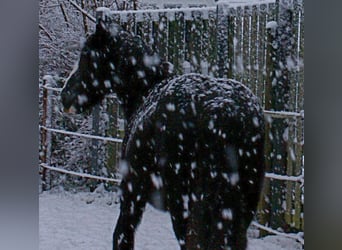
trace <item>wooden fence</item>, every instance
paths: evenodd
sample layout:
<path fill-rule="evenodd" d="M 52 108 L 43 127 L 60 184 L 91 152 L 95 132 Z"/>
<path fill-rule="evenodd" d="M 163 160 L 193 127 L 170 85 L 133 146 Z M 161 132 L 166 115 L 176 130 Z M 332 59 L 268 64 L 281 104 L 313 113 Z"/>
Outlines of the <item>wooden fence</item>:
<path fill-rule="evenodd" d="M 256 4 L 220 4 L 214 7 L 126 11 L 107 11 L 102 9 L 97 12 L 97 18 L 101 18 L 107 22 L 118 22 L 134 33 L 138 35 L 159 53 L 163 59 L 172 63 L 176 74 L 195 72 L 221 77 L 233 78 L 242 82 L 250 88 L 260 99 L 265 109 L 265 116 L 267 121 L 266 146 L 267 168 L 266 179 L 257 217 L 258 223 L 253 223 L 264 231 L 274 233 L 274 229 L 280 228 L 304 244 L 300 231 L 304 231 L 304 69 L 304 2 L 298 0 L 286 1 L 287 5 L 281 1 L 267 1 Z M 41 127 L 45 141 L 47 137 L 44 133 L 54 131 L 46 127 L 47 123 Z M 111 105 L 108 111 L 113 110 L 118 114 L 116 105 Z M 47 169 L 49 164 L 41 164 L 42 169 Z M 300 236 L 291 234 L 299 232 Z M 273 229 L 261 225 L 268 225 Z"/>
<path fill-rule="evenodd" d="M 188 8 L 126 11 L 112 11 L 108 13 L 103 10 L 97 12 L 97 18 L 102 18 L 108 22 L 118 22 L 132 32 L 138 35 L 159 53 L 163 59 L 173 63 L 176 74 L 196 72 L 222 77 L 232 78 L 242 82 L 252 89 L 265 104 L 265 86 L 268 79 L 267 74 L 268 67 L 267 62 L 267 24 L 271 21 L 276 21 L 279 3 L 269 0 L 253 5 L 227 5 L 223 4 L 216 7 Z M 293 0 L 292 10 L 293 20 L 292 26 L 295 51 L 293 56 L 297 59 L 292 62 L 295 71 L 294 78 L 303 77 L 303 65 L 298 64 L 303 57 L 304 45 L 304 10 L 302 1 Z M 294 99 L 300 95 L 303 79 L 296 79 L 293 83 L 295 87 L 292 94 Z M 297 106 L 292 111 L 302 111 L 302 106 Z"/>

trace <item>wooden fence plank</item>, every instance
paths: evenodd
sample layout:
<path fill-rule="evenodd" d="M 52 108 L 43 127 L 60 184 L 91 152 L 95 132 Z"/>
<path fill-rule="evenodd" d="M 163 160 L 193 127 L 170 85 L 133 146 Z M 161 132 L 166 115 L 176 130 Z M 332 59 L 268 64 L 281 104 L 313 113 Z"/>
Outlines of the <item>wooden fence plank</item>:
<path fill-rule="evenodd" d="M 192 14 L 192 18 L 191 23 L 192 21 L 191 28 L 191 33 L 192 37 L 191 44 L 192 42 L 190 57 L 190 63 L 192 67 L 192 72 L 201 73 L 201 62 L 202 58 L 201 56 L 202 48 L 201 44 L 202 40 L 202 33 L 203 27 L 201 19 L 201 15 L 202 15 L 200 11 L 193 11 Z"/>
<path fill-rule="evenodd" d="M 242 45 L 242 57 L 241 55 L 242 60 L 241 67 L 242 77 L 241 81 L 252 90 L 253 93 L 255 93 L 255 84 L 253 84 L 251 67 L 251 63 L 253 55 L 253 53 L 256 48 L 256 46 L 251 47 L 251 39 L 253 39 L 252 34 L 252 28 L 250 23 L 251 21 L 251 12 L 249 12 L 249 6 L 245 6 L 244 9 L 244 14 L 242 17 L 242 41 L 241 39 Z"/>
<path fill-rule="evenodd" d="M 217 33 L 216 16 L 217 14 L 213 11 L 209 11 L 208 18 L 208 27 L 207 29 L 209 38 L 208 45 L 208 59 L 207 59 L 209 70 L 209 75 L 216 77 L 218 76 L 217 70 L 218 71 L 217 67 L 218 63 L 216 54 L 217 55 L 218 54 L 217 47 L 218 46 L 217 41 Z"/>
<path fill-rule="evenodd" d="M 235 27 L 235 34 L 233 44 L 234 42 L 234 61 L 233 68 L 234 74 L 233 78 L 238 81 L 242 81 L 243 66 L 242 57 L 243 59 L 242 51 L 243 33 L 243 29 L 242 16 L 240 15 L 241 11 L 241 7 L 236 8 Z"/>
<path fill-rule="evenodd" d="M 266 52 L 266 74 L 265 83 L 266 81 L 265 88 L 265 110 L 271 110 L 272 106 L 271 97 L 272 81 L 274 72 L 273 67 L 273 62 L 272 58 L 274 57 L 274 51 L 272 45 L 273 40 L 275 39 L 275 34 L 273 29 L 267 29 Z M 258 218 L 260 223 L 264 224 L 269 223 L 270 219 L 270 194 L 271 184 L 269 179 L 266 179 L 264 183 L 261 198 L 259 205 L 259 214 Z M 265 130 L 265 171 L 270 173 L 271 169 L 271 158 L 270 156 L 272 151 L 272 147 L 271 140 L 272 142 L 271 127 L 271 119 L 266 119 Z M 267 234 L 267 232 L 262 230 L 260 235 L 263 236 Z"/>

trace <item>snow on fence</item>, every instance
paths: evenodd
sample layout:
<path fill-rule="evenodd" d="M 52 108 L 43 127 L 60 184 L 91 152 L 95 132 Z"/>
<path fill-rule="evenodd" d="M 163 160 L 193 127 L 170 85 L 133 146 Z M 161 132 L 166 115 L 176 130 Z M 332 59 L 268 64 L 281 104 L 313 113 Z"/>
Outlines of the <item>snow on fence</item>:
<path fill-rule="evenodd" d="M 277 54 L 276 43 L 281 46 L 284 41 L 277 41 L 274 31 L 277 27 L 277 20 L 282 21 L 279 10 L 284 7 L 282 1 L 246 1 L 244 5 L 220 4 L 216 7 L 167 9 L 128 11 L 109 11 L 100 8 L 97 13 L 97 18 L 102 18 L 108 22 L 117 22 L 141 37 L 164 58 L 174 64 L 175 73 L 199 72 L 217 77 L 233 78 L 246 84 L 261 100 L 265 109 L 265 117 L 268 122 L 267 131 L 267 170 L 263 193 L 254 225 L 265 232 L 282 235 L 296 239 L 304 245 L 303 235 L 304 225 L 303 199 L 304 195 L 304 82 L 303 66 L 304 44 L 304 11 L 303 2 L 298 0 L 289 1 L 293 4 L 285 6 L 291 16 L 291 48 L 285 56 L 286 71 L 281 71 L 274 62 L 282 60 Z M 51 158 L 51 146 L 52 134 L 57 134 L 113 143 L 118 148 L 123 139 L 110 136 L 101 136 L 69 131 L 63 128 L 55 128 L 51 121 L 52 113 L 57 111 L 52 106 L 51 97 L 58 95 L 60 89 L 53 85 L 50 78 L 45 78 L 42 87 L 42 104 L 40 132 L 41 142 L 40 157 L 40 166 L 43 184 L 46 184 L 47 170 L 61 172 L 65 174 L 116 183 L 118 179 L 67 170 L 62 166 L 55 167 Z M 285 94 L 287 106 L 279 106 L 274 98 L 279 72 L 285 74 L 288 90 Z M 114 123 L 118 122 L 119 112 L 115 111 Z M 279 148 L 273 142 L 280 142 L 287 145 Z M 283 169 L 275 168 L 277 164 L 283 164 Z M 281 130 L 280 136 L 274 129 Z M 273 228 L 281 228 L 282 232 Z M 115 166 L 117 161 L 111 161 Z M 299 233 L 285 233 L 295 231 Z"/>
<path fill-rule="evenodd" d="M 99 180 L 109 182 L 113 182 L 117 184 L 119 184 L 121 180 L 120 179 L 116 179 L 104 177 L 92 175 L 91 174 L 81 173 L 73 171 L 66 170 L 62 168 L 58 167 L 49 166 L 49 165 L 42 163 L 41 162 L 40 166 L 45 169 L 47 169 L 58 172 L 75 176 L 78 176 L 83 178 L 87 178 Z"/>

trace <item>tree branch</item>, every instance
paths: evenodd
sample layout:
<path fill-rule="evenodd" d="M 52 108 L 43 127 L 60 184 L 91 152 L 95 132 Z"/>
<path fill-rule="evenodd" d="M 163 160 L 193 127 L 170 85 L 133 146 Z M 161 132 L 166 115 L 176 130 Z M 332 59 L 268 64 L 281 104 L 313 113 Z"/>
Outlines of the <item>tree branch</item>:
<path fill-rule="evenodd" d="M 84 27 L 84 30 L 85 34 L 88 34 L 88 26 L 86 16 L 83 12 L 82 14 Z M 84 0 L 81 0 L 81 6 L 83 10 L 85 7 L 85 5 Z"/>
<path fill-rule="evenodd" d="M 39 24 L 39 28 L 44 31 L 44 32 L 51 41 L 53 41 L 53 39 L 50 33 L 46 30 L 42 24 Z"/>
<path fill-rule="evenodd" d="M 93 0 L 95 9 L 98 8 L 98 5 L 96 0 Z"/>
<path fill-rule="evenodd" d="M 69 27 L 69 22 L 68 17 L 64 9 L 64 7 L 62 1 L 60 4 L 60 8 L 62 12 L 64 19 L 66 23 L 67 27 Z"/>
<path fill-rule="evenodd" d="M 74 1 L 70 0 L 68 0 L 71 4 L 83 14 L 89 18 L 92 22 L 96 23 L 96 18 L 95 18 L 87 12 L 76 3 Z"/>

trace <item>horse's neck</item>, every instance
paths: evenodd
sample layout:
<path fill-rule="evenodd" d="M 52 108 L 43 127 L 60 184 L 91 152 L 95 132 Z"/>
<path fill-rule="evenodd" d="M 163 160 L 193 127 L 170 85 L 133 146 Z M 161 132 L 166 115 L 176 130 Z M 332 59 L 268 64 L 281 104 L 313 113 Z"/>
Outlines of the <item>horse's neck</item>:
<path fill-rule="evenodd" d="M 138 98 L 134 99 L 133 98 L 131 99 L 124 100 L 123 104 L 123 108 L 126 121 L 129 122 L 130 122 L 133 116 L 136 112 L 140 105 L 142 105 L 142 98 L 140 101 Z"/>
<path fill-rule="evenodd" d="M 138 82 L 134 79 L 131 79 L 127 82 L 135 81 L 136 84 L 127 84 L 128 88 L 126 89 L 121 97 L 121 99 L 126 120 L 129 121 L 134 115 L 137 111 L 141 105 L 143 105 L 145 99 L 149 93 L 155 86 L 166 78 L 159 69 L 158 69 L 154 75 L 149 75 L 146 79 L 148 83 L 147 86 L 142 80 Z"/>
<path fill-rule="evenodd" d="M 137 110 L 143 103 L 149 92 L 157 84 L 167 77 L 167 74 L 165 74 L 163 64 L 156 65 L 157 70 L 153 71 L 146 68 L 145 72 L 146 74 L 144 78 L 137 78 L 137 71 L 144 71 L 144 69 L 136 67 L 135 65 L 129 65 L 122 63 L 117 62 L 120 69 L 119 77 L 123 80 L 123 85 L 128 87 L 121 92 L 121 98 L 126 119 L 128 122 Z M 126 33 L 122 33 L 118 38 L 118 42 L 123 49 L 123 53 L 129 57 L 132 56 L 132 51 L 125 51 L 129 48 L 138 50 L 142 48 L 134 47 L 135 43 L 131 41 L 134 39 L 130 34 Z M 152 54 L 146 47 L 146 53 Z"/>
<path fill-rule="evenodd" d="M 157 83 L 161 81 L 160 77 L 156 77 L 154 80 L 153 78 L 149 80 L 149 84 L 140 89 L 134 88 L 127 89 L 127 93 L 126 93 L 121 97 L 123 109 L 125 115 L 125 119 L 129 122 L 137 111 L 141 105 L 143 105 L 145 99 L 148 95 L 150 91 L 151 90 L 152 90 Z"/>

